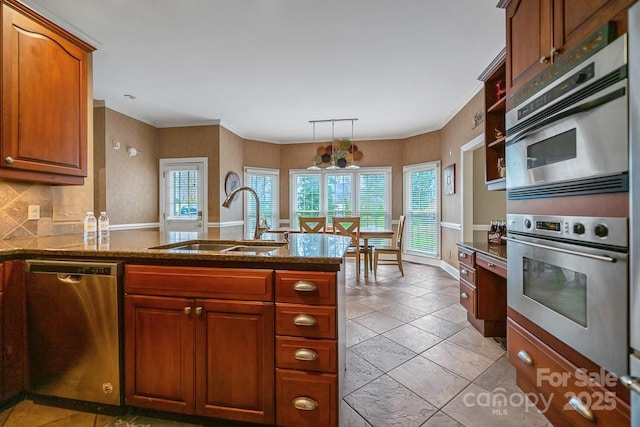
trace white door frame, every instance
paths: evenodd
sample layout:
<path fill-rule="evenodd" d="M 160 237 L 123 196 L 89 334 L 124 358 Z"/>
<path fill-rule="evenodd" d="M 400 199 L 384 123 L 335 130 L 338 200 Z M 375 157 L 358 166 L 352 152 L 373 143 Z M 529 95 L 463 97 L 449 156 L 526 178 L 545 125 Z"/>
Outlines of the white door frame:
<path fill-rule="evenodd" d="M 196 157 L 192 158 L 168 158 L 159 160 L 159 215 L 160 231 L 175 231 L 206 232 L 208 221 L 208 158 L 204 157 Z M 189 164 L 197 165 L 198 169 L 203 171 L 198 177 L 199 182 L 198 205 L 198 216 L 192 220 L 188 219 L 182 219 L 171 221 L 171 224 L 167 224 L 166 208 L 168 208 L 166 201 L 165 186 L 165 171 L 173 165 L 180 166 L 190 165 Z"/>
<path fill-rule="evenodd" d="M 473 242 L 473 227 L 474 223 L 473 210 L 474 203 L 473 194 L 473 178 L 474 174 L 473 163 L 473 151 L 481 147 L 484 143 L 484 134 L 479 135 L 461 147 L 461 177 L 460 181 L 461 203 L 461 211 L 460 215 L 461 221 L 461 232 L 460 237 L 462 242 Z"/>

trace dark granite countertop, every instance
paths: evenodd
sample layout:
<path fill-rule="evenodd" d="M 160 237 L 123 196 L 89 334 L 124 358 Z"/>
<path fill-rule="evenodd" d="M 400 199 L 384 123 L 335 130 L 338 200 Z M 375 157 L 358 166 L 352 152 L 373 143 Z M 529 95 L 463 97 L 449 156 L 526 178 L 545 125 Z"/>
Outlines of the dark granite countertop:
<path fill-rule="evenodd" d="M 507 261 L 507 245 L 490 244 L 486 241 L 476 241 L 472 242 L 457 242 L 458 246 L 462 246 L 475 251 L 480 252 L 488 256 L 490 256 L 500 260 L 506 263 Z"/>
<path fill-rule="evenodd" d="M 259 268 L 256 264 L 265 264 L 265 269 L 277 264 L 289 265 L 302 264 L 305 268 L 312 264 L 323 265 L 330 269 L 338 270 L 350 241 L 347 237 L 324 234 L 290 234 L 288 243 L 283 241 L 283 234 L 265 234 L 259 244 L 278 246 L 277 250 L 259 253 L 207 251 L 191 251 L 175 249 L 150 249 L 154 247 L 186 242 L 209 240 L 227 242 L 238 245 L 247 244 L 256 244 L 256 241 L 244 241 L 235 239 L 218 230 L 210 230 L 206 233 L 180 232 L 163 232 L 148 230 L 122 230 L 110 232 L 109 243 L 86 247 L 81 234 L 58 235 L 7 240 L 0 240 L 0 259 L 34 257 L 118 259 L 127 261 L 161 263 L 169 260 L 216 265 L 221 263 Z"/>

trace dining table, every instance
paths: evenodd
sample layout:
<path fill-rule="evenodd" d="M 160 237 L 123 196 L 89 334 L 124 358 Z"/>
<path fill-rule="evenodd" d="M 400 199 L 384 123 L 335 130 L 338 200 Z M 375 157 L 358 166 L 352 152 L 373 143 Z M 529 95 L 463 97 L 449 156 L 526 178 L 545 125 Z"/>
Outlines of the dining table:
<path fill-rule="evenodd" d="M 389 229 L 374 229 L 376 230 L 360 229 L 360 238 L 362 241 L 363 252 L 368 252 L 369 248 L 369 239 L 392 239 L 394 235 L 394 231 Z M 296 227 L 279 227 L 277 228 L 273 228 L 268 230 L 269 233 L 301 233 L 300 229 Z M 365 279 L 369 277 L 369 267 L 365 261 L 364 275 Z M 325 231 L 325 233 L 333 233 L 333 229 L 328 227 Z"/>

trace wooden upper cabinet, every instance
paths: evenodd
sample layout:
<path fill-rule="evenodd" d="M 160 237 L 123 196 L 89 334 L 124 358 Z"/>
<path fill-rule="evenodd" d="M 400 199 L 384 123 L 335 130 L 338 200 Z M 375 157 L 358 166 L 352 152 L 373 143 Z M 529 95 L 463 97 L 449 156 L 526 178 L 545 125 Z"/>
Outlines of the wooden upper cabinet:
<path fill-rule="evenodd" d="M 636 0 L 513 0 L 500 2 L 502 7 L 506 3 L 507 58 L 506 63 L 507 93 L 509 97 L 517 90 L 609 21 L 616 22 L 618 36 L 626 31 L 626 9 Z M 508 99 L 508 110 L 513 100 Z"/>
<path fill-rule="evenodd" d="M 93 48 L 20 4 L 10 0 L 2 0 L 2 104 L 0 178 L 23 180 L 59 184 L 82 184 L 87 172 L 88 107 L 91 94 L 89 89 L 90 55 Z"/>

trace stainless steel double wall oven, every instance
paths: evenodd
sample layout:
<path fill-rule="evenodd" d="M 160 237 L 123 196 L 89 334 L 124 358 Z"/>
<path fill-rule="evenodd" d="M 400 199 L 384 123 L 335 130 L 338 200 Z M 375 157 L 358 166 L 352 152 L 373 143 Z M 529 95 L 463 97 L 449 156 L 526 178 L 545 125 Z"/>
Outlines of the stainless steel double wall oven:
<path fill-rule="evenodd" d="M 579 63 L 535 95 L 517 105 L 506 114 L 507 134 L 506 149 L 508 206 L 518 205 L 518 209 L 508 209 L 508 306 L 593 362 L 618 375 L 626 374 L 628 367 L 628 259 L 629 249 L 627 208 L 623 205 L 610 216 L 603 215 L 602 196 L 618 193 L 626 199 L 629 187 L 629 116 L 627 50 L 627 37 L 623 36 L 608 43 L 593 55 Z M 582 209 L 570 211 L 573 200 L 580 200 Z"/>

